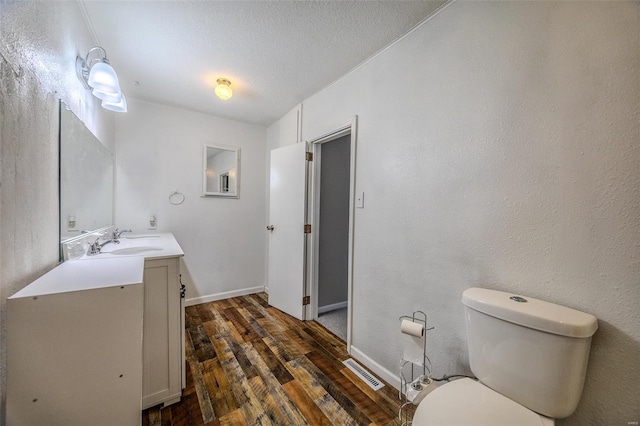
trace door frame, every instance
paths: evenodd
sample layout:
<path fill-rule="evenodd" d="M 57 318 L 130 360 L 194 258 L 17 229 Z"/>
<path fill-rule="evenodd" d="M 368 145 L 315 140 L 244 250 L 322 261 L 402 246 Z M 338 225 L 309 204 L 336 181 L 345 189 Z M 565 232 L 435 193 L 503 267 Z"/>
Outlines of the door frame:
<path fill-rule="evenodd" d="M 314 319 L 318 318 L 318 279 L 319 269 L 320 201 L 321 145 L 344 136 L 350 134 L 350 168 L 348 246 L 348 276 L 347 283 L 348 289 L 347 341 L 347 350 L 350 354 L 351 343 L 352 315 L 353 273 L 354 231 L 356 169 L 357 114 L 346 122 L 330 131 L 308 141 L 309 148 L 313 154 L 311 177 L 308 184 L 308 200 L 309 222 L 312 227 L 309 246 L 306 259 L 307 265 L 307 283 L 305 291 L 310 296 L 311 302 L 306 307 L 306 319 Z"/>

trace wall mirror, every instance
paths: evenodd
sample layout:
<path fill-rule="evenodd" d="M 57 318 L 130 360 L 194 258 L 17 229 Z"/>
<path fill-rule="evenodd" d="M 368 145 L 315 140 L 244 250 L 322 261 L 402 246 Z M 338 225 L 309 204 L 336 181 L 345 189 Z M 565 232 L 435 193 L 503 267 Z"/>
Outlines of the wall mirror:
<path fill-rule="evenodd" d="M 59 143 L 60 155 L 59 174 L 60 196 L 60 239 L 63 243 L 80 235 L 85 231 L 93 231 L 113 224 L 113 204 L 114 164 L 112 155 L 109 151 L 91 132 L 84 124 L 64 103 L 60 102 L 60 122 Z"/>
<path fill-rule="evenodd" d="M 210 145 L 204 145 L 203 150 L 203 196 L 212 196 L 234 198 L 239 198 L 240 158 L 240 149 L 235 147 L 230 147 Z"/>

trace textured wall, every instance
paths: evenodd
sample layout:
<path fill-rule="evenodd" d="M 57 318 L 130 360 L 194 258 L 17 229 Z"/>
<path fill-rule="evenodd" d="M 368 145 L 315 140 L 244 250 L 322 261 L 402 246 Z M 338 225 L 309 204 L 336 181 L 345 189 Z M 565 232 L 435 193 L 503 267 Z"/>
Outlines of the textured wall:
<path fill-rule="evenodd" d="M 90 95 L 81 86 L 75 76 L 75 54 L 84 54 L 94 44 L 76 2 L 11 2 L 0 0 L 0 9 L 0 204 L 0 424 L 4 424 L 6 373 L 6 298 L 55 266 L 58 260 L 58 99 L 65 101 L 109 147 L 113 141 L 113 121 L 110 115 L 95 107 Z"/>
<path fill-rule="evenodd" d="M 640 143 L 640 2 L 455 2 L 398 43 L 302 104 L 302 138 L 313 139 L 358 114 L 357 191 L 365 191 L 366 205 L 355 213 L 353 346 L 393 373 L 401 356 L 397 317 L 417 309 L 425 310 L 436 329 L 428 335 L 435 375 L 469 372 L 461 292 L 472 285 L 502 289 L 563 304 L 598 316 L 600 329 L 595 334 L 583 397 L 576 413 L 560 425 L 621 424 L 640 420 L 640 309 Z"/>
<path fill-rule="evenodd" d="M 187 291 L 187 299 L 209 296 L 223 292 L 241 290 L 265 285 L 264 270 L 265 236 L 264 148 L 267 128 L 237 122 L 208 115 L 130 99 L 128 113 L 119 115 L 116 120 L 116 225 L 122 228 L 131 228 L 136 232 L 146 232 L 150 213 L 158 217 L 158 231 L 173 233 L 185 252 L 182 272 Z M 202 197 L 203 144 L 234 146 L 241 147 L 240 181 L 240 199 Z M 186 195 L 182 205 L 170 205 L 168 198 L 175 189 Z"/>

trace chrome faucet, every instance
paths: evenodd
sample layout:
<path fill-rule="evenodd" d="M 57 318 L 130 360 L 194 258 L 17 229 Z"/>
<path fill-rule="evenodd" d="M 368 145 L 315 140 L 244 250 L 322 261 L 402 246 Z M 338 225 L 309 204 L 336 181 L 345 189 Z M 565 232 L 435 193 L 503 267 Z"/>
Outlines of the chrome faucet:
<path fill-rule="evenodd" d="M 93 243 L 89 243 L 89 246 L 87 251 L 87 255 L 95 255 L 101 253 L 101 249 L 107 244 L 115 241 L 112 239 L 107 240 L 102 243 L 98 242 L 100 241 L 100 237 L 98 237 Z"/>
<path fill-rule="evenodd" d="M 121 230 L 121 231 L 117 228 L 113 231 L 111 241 L 116 244 L 118 244 L 120 243 L 119 239 L 122 233 L 128 232 L 132 232 L 132 230 L 130 229 Z"/>

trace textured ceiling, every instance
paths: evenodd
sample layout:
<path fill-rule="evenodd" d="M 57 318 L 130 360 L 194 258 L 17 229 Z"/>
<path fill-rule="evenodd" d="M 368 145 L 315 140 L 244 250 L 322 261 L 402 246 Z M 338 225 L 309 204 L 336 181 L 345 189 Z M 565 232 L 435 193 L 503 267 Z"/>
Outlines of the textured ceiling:
<path fill-rule="evenodd" d="M 80 3 L 99 43 L 106 49 L 111 63 L 118 73 L 123 91 L 130 97 L 188 109 L 255 124 L 269 125 L 306 98 L 328 85 L 407 32 L 441 5 L 442 1 L 146 1 L 84 1 Z M 231 80 L 234 97 L 227 101 L 221 101 L 214 95 L 215 80 L 221 76 Z"/>

